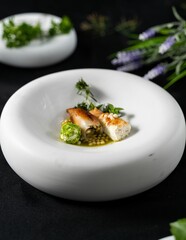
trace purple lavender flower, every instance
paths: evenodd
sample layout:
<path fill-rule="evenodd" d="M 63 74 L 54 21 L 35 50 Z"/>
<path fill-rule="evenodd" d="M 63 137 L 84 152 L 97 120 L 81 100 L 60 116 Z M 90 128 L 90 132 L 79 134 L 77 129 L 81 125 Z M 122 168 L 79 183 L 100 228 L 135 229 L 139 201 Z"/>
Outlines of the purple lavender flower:
<path fill-rule="evenodd" d="M 164 73 L 166 69 L 166 64 L 160 64 L 150 70 L 144 77 L 146 79 L 150 80 L 155 78 L 160 75 Z"/>
<path fill-rule="evenodd" d="M 142 58 L 143 52 L 139 50 L 135 50 L 133 51 L 123 52 L 119 52 L 117 53 L 116 58 L 115 58 L 110 62 L 114 65 L 120 65 L 128 63 L 134 61 L 138 60 Z"/>
<path fill-rule="evenodd" d="M 169 50 L 176 41 L 176 40 L 175 36 L 171 36 L 169 37 L 160 45 L 159 49 L 159 53 L 162 54 L 163 54 Z"/>
<path fill-rule="evenodd" d="M 145 41 L 146 40 L 153 37 L 156 33 L 155 29 L 151 28 L 143 32 L 139 35 L 139 40 Z"/>
<path fill-rule="evenodd" d="M 142 65 L 139 61 L 135 61 L 130 63 L 129 63 L 125 65 L 121 66 L 117 68 L 118 71 L 122 71 L 129 72 L 140 68 Z"/>

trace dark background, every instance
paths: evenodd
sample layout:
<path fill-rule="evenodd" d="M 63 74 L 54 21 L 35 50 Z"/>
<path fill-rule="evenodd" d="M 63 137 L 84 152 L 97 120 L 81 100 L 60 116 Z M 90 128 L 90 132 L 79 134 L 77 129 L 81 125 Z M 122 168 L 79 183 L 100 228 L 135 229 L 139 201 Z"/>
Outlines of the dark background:
<path fill-rule="evenodd" d="M 157 186 L 152 189 L 138 195 L 125 199 L 110 202 L 94 203 L 78 202 L 61 199 L 43 193 L 29 185 L 17 176 L 8 165 L 1 151 L 0 152 L 0 240 L 33 240 L 41 239 L 52 240 L 150 240 L 155 240 L 170 235 L 169 227 L 169 223 L 180 218 L 186 217 L 186 155 L 184 154 L 177 168 L 167 179 Z M 17 68 L 5 65 L 0 63 L 0 113 L 8 99 L 13 93 L 23 85 L 36 78 L 53 72 L 77 68 L 106 68 L 113 69 L 108 59 L 110 54 L 125 47 L 127 39 L 118 34 L 114 34 L 104 37 L 94 37 L 81 31 L 79 26 L 88 14 L 94 12 L 107 15 L 114 24 L 123 17 L 128 18 L 138 17 L 140 24 L 139 32 L 153 25 L 168 22 L 174 20 L 172 13 L 171 6 L 174 5 L 186 16 L 186 12 L 181 1 L 144 0 L 140 1 L 130 0 L 126 1 L 116 0 L 75 1 L 71 0 L 48 0 L 44 1 L 34 0 L 15 0 L 1 1 L 0 8 L 0 19 L 10 15 L 25 12 L 44 12 L 54 14 L 60 16 L 66 14 L 72 19 L 78 35 L 78 45 L 76 50 L 72 56 L 66 60 L 58 64 L 46 68 L 30 69 Z M 185 99 L 185 92 L 186 80 L 183 79 L 169 89 L 169 93 L 178 101 L 184 113 L 186 112 Z M 156 80 L 158 84 L 162 86 L 165 82 L 165 76 Z M 134 73 L 143 75 L 145 68 Z"/>

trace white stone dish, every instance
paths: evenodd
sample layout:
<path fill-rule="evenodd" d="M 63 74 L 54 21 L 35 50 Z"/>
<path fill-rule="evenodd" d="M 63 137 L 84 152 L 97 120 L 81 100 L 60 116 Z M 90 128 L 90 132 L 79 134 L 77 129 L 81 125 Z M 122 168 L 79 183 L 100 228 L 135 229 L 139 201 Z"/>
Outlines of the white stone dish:
<path fill-rule="evenodd" d="M 101 69 L 76 69 L 47 75 L 29 83 L 16 92 L 7 102 L 2 112 L 0 125 L 2 150 L 7 161 L 14 171 L 28 183 L 43 191 L 63 198 L 87 201 L 99 201 L 112 200 L 131 196 L 149 189 L 164 180 L 175 168 L 181 159 L 185 145 L 185 122 L 183 114 L 178 104 L 170 94 L 155 84 L 133 74 Z M 66 118 L 66 109 L 73 106 L 82 101 L 81 96 L 76 95 L 75 84 L 81 77 L 91 86 L 94 93 L 101 103 L 111 103 L 117 106 L 123 107 L 132 127 L 132 131 L 129 137 L 122 141 L 98 147 L 83 147 L 64 143 L 59 140 L 60 122 Z"/>
<path fill-rule="evenodd" d="M 59 62 L 65 59 L 71 55 L 74 51 L 76 47 L 77 43 L 77 35 L 75 29 L 73 29 L 67 34 L 59 35 L 48 39 L 42 40 L 33 40 L 29 45 L 18 48 L 7 48 L 5 42 L 2 38 L 3 30 L 2 22 L 4 21 L 5 23 L 9 21 L 12 17 L 17 25 L 23 22 L 26 22 L 30 24 L 36 24 L 40 22 L 42 30 L 47 31 L 50 26 L 51 20 L 58 22 L 60 21 L 60 17 L 48 14 L 42 13 L 23 13 L 8 17 L 0 21 L 0 62 L 10 65 L 18 67 L 26 67 L 30 68 L 35 67 L 43 67 L 51 65 Z"/>
<path fill-rule="evenodd" d="M 175 240 L 174 236 L 170 236 L 166 237 L 158 240 Z"/>

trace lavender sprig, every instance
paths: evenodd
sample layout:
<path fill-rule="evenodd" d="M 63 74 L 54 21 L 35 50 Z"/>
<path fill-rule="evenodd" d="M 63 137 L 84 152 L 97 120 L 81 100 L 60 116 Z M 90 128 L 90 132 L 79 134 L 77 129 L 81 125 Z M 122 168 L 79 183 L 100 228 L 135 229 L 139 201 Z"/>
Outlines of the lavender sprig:
<path fill-rule="evenodd" d="M 149 64 L 156 64 L 153 68 L 148 71 L 144 76 L 144 78 L 151 80 L 163 74 L 171 73 L 167 80 L 168 80 L 167 84 L 164 86 L 166 89 L 172 85 L 179 80 L 186 76 L 186 21 L 179 15 L 173 6 L 173 13 L 177 21 L 150 27 L 150 28 L 138 35 L 138 39 L 135 44 L 130 46 L 126 49 L 122 50 L 115 54 L 111 62 L 119 71 L 132 71 Z"/>
<path fill-rule="evenodd" d="M 160 75 L 161 75 L 166 72 L 166 64 L 159 64 L 153 68 L 144 75 L 144 78 L 150 80 L 151 80 L 159 76 Z"/>
<path fill-rule="evenodd" d="M 149 28 L 151 29 L 148 29 L 144 32 L 139 35 L 139 40 L 143 40 L 142 41 L 146 40 L 155 36 L 156 32 L 154 28 Z"/>
<path fill-rule="evenodd" d="M 124 64 L 134 61 L 138 60 L 142 58 L 143 52 L 140 50 L 136 50 L 132 51 L 124 52 L 126 51 L 121 52 L 123 51 L 117 53 L 115 58 L 112 61 L 112 63 L 113 65 Z"/>
<path fill-rule="evenodd" d="M 171 36 L 167 38 L 166 41 L 161 44 L 158 51 L 160 54 L 164 54 L 166 52 L 174 45 L 176 41 L 176 37 L 175 36 Z"/>
<path fill-rule="evenodd" d="M 116 69 L 119 71 L 123 71 L 128 72 L 133 71 L 139 69 L 142 65 L 143 64 L 139 61 L 134 61 L 132 62 L 127 64 L 119 67 Z"/>

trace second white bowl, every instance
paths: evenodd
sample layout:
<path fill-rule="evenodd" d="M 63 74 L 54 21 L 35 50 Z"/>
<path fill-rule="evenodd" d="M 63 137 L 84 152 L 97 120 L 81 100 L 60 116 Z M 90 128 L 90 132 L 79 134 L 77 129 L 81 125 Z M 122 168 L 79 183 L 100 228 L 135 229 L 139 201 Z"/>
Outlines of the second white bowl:
<path fill-rule="evenodd" d="M 53 15 L 41 13 L 22 13 L 24 14 L 19 14 L 8 17 L 4 19 L 0 22 L 0 62 L 14 66 L 19 67 L 42 67 L 54 64 L 59 62 L 65 59 L 71 55 L 74 51 L 77 45 L 77 35 L 74 27 L 68 34 L 64 34 L 52 37 L 48 39 L 43 40 L 33 40 L 29 45 L 17 48 L 7 48 L 5 42 L 2 38 L 3 30 L 3 26 L 2 21 L 6 23 L 12 18 L 17 25 L 23 22 L 36 25 L 38 22 L 41 24 L 41 28 L 45 31 L 49 29 L 52 20 L 58 23 L 61 19 L 58 17 Z"/>

